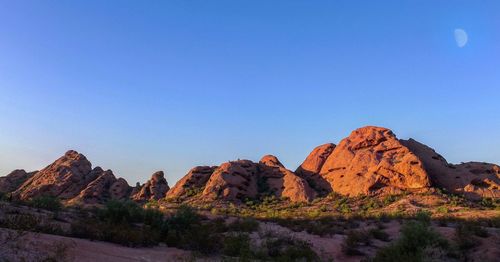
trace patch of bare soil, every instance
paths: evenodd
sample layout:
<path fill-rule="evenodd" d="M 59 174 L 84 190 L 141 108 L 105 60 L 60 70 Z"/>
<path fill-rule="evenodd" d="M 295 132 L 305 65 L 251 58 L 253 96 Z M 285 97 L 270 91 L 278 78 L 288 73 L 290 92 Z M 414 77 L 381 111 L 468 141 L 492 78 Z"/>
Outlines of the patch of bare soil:
<path fill-rule="evenodd" d="M 190 252 L 174 248 L 162 246 L 150 248 L 130 248 L 110 243 L 73 238 L 52 235 L 23 232 L 0 228 L 0 257 L 9 261 L 41 261 L 45 260 L 54 261 L 66 261 L 89 262 L 101 261 L 118 262 L 143 261 L 187 261 L 191 259 Z"/>

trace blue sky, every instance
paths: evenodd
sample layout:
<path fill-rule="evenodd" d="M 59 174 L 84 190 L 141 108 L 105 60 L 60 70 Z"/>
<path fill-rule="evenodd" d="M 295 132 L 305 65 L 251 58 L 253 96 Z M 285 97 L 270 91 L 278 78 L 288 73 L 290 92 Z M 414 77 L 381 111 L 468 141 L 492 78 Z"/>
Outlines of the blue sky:
<path fill-rule="evenodd" d="M 198 165 L 215 165 L 242 157 L 256 161 L 264 154 L 275 154 L 289 169 L 295 169 L 315 146 L 328 142 L 336 143 L 357 127 L 373 124 L 390 128 L 401 138 L 412 137 L 434 148 L 452 162 L 477 160 L 500 163 L 500 18 L 499 1 L 310 1 L 0 1 L 0 174 L 4 175 L 16 168 L 41 169 L 69 149 L 81 151 L 96 165 L 111 169 L 131 183 L 146 180 L 155 170 L 165 170 L 169 183 L 173 184 L 192 167 Z M 468 43 L 460 49 L 455 41 L 454 32 L 459 27 L 468 33 Z"/>

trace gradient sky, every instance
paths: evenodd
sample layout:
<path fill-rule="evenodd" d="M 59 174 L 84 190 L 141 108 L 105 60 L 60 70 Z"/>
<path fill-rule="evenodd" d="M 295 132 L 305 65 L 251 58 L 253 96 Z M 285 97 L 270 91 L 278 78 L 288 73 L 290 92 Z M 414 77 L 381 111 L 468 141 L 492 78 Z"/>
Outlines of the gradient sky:
<path fill-rule="evenodd" d="M 192 167 L 198 165 L 215 165 L 240 158 L 258 161 L 262 155 L 271 153 L 279 157 L 288 168 L 295 169 L 315 146 L 328 142 L 336 143 L 357 127 L 373 124 L 390 128 L 401 138 L 412 137 L 434 148 L 452 162 L 475 160 L 500 163 L 500 1 L 495 1 L 358 1 L 39 1 L 0 1 L 0 176 L 16 168 L 41 169 L 71 148 L 86 155 L 92 163 L 113 171 L 133 184 L 137 181 L 145 181 L 155 170 L 165 170 L 168 182 L 172 185 Z M 454 32 L 458 28 L 465 30 L 469 37 L 468 43 L 460 49 L 455 41 Z"/>

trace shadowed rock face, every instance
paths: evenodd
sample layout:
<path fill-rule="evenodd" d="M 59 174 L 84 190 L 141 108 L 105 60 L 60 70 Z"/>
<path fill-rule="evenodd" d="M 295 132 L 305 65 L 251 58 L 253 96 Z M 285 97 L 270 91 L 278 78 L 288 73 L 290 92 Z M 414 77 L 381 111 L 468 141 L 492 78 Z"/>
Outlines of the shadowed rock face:
<path fill-rule="evenodd" d="M 24 170 L 20 169 L 19 170 L 15 170 L 6 176 L 2 177 L 0 177 L 0 192 L 5 193 L 11 192 L 14 191 L 22 184 L 28 179 L 34 175 L 37 171 L 31 172 L 29 173 Z"/>
<path fill-rule="evenodd" d="M 116 178 L 111 170 L 104 171 L 99 167 L 97 167 L 92 170 L 93 173 L 97 175 L 97 178 L 91 182 L 80 192 L 78 196 L 69 201 L 72 203 L 76 203 L 95 204 L 104 203 L 109 200 L 123 200 L 127 198 L 130 191 L 130 188 L 125 180 L 121 178 L 116 180 Z"/>
<path fill-rule="evenodd" d="M 21 199 L 28 199 L 37 196 L 45 195 L 57 197 L 63 199 L 70 199 L 76 197 L 85 187 L 89 183 L 97 177 L 96 173 L 92 172 L 91 163 L 81 154 L 75 151 L 68 151 L 65 155 L 60 158 L 50 165 L 38 172 L 22 184 L 13 194 Z"/>
<path fill-rule="evenodd" d="M 471 199 L 478 199 L 482 197 L 500 197 L 500 167 L 494 164 L 475 162 L 470 162 L 457 165 L 449 164 L 444 158 L 429 147 L 412 139 L 400 141 L 420 158 L 424 164 L 425 169 L 429 173 L 433 186 L 444 188 L 449 191 L 455 193 L 460 193 Z"/>
<path fill-rule="evenodd" d="M 421 160 L 397 139 L 390 129 L 368 126 L 356 130 L 351 133 L 349 137 L 343 139 L 328 157 L 321 169 L 320 173 L 329 183 L 335 192 L 345 195 L 354 196 L 362 194 L 370 195 L 376 193 L 398 193 L 405 190 L 415 190 L 428 188 L 431 184 L 430 180 Z"/>
<path fill-rule="evenodd" d="M 271 192 L 275 194 L 276 196 L 281 198 L 283 197 L 288 199 L 293 202 L 307 202 L 312 200 L 316 195 L 312 188 L 309 185 L 307 181 L 284 167 L 276 157 L 271 155 L 266 155 L 260 161 L 260 169 L 259 176 L 264 179 Z"/>
<path fill-rule="evenodd" d="M 205 187 L 205 186 L 213 172 L 216 170 L 217 166 L 199 166 L 192 169 L 180 180 L 168 191 L 166 196 L 167 198 L 176 199 L 185 197 L 189 197 L 201 192 Z"/>
<path fill-rule="evenodd" d="M 166 193 L 170 189 L 166 180 L 164 177 L 164 171 L 158 171 L 153 174 L 150 180 L 145 183 L 136 194 L 131 196 L 132 200 L 139 201 L 158 200 L 165 197 Z"/>
<path fill-rule="evenodd" d="M 329 143 L 327 144 L 321 145 L 313 149 L 313 150 L 307 157 L 304 161 L 297 169 L 295 172 L 298 176 L 304 178 L 315 191 L 320 195 L 324 195 L 332 191 L 330 184 L 321 176 L 319 174 L 327 158 L 328 158 L 335 148 L 335 144 Z"/>
<path fill-rule="evenodd" d="M 110 169 L 106 171 L 99 167 L 92 169 L 91 164 L 83 155 L 75 151 L 69 151 L 63 156 L 47 167 L 31 176 L 19 186 L 15 190 L 12 194 L 16 197 L 24 200 L 40 196 L 52 196 L 57 197 L 70 203 L 95 204 L 101 204 L 111 199 L 128 199 L 131 189 L 125 180 L 121 178 L 117 179 Z"/>

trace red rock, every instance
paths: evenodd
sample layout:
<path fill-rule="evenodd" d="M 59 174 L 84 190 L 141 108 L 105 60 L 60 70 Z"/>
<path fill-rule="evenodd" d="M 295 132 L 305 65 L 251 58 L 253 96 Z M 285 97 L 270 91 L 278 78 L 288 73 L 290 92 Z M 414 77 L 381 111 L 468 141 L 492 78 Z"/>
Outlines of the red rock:
<path fill-rule="evenodd" d="M 204 188 L 210 177 L 217 167 L 218 166 L 199 166 L 192 169 L 180 180 L 167 192 L 166 199 L 176 199 L 184 197 L 189 197 L 198 192 L 203 192 Z"/>
<path fill-rule="evenodd" d="M 427 172 L 429 173 L 433 186 L 446 189 L 448 192 L 463 194 L 468 198 L 473 199 L 479 199 L 483 197 L 500 197 L 500 167 L 494 164 L 475 162 L 470 162 L 457 165 L 449 164 L 444 158 L 429 147 L 412 139 L 400 141 L 421 159 Z"/>
<path fill-rule="evenodd" d="M 221 199 L 229 201 L 241 201 L 247 198 L 251 199 L 256 198 L 258 193 L 257 182 L 258 165 L 249 160 L 240 160 L 224 163 L 216 169 L 209 179 L 201 195 L 206 199 Z"/>
<path fill-rule="evenodd" d="M 353 131 L 350 136 L 342 140 L 329 156 L 322 167 L 320 173 L 329 183 L 334 191 L 343 195 L 354 196 L 363 194 L 368 195 L 378 193 L 397 193 L 403 191 L 412 191 L 425 189 L 430 187 L 431 182 L 421 160 L 397 139 L 391 130 L 384 128 L 369 126 Z"/>
<path fill-rule="evenodd" d="M 336 147 L 335 144 L 328 143 L 319 146 L 313 149 L 313 150 L 295 172 L 298 176 L 304 178 L 315 191 L 320 195 L 324 195 L 332 191 L 330 184 L 321 176 L 319 174 L 326 160 L 330 155 Z"/>
<path fill-rule="evenodd" d="M 271 155 L 268 155 L 263 157 L 260 161 L 259 175 L 260 179 L 264 179 L 267 185 L 273 194 L 279 198 L 287 198 L 293 202 L 310 202 L 316 195 L 309 185 L 307 181 L 291 172 L 290 170 L 286 169 L 276 157 Z"/>
<path fill-rule="evenodd" d="M 164 175 L 163 171 L 158 171 L 153 174 L 150 180 L 147 181 L 141 188 L 137 194 L 131 196 L 132 200 L 139 201 L 158 200 L 165 197 L 166 193 L 170 189 Z"/>
<path fill-rule="evenodd" d="M 91 163 L 81 154 L 75 151 L 69 151 L 63 156 L 50 165 L 38 172 L 22 184 L 13 194 L 22 199 L 29 199 L 36 196 L 47 195 L 57 197 L 61 199 L 70 199 L 75 197 L 85 188 L 88 183 L 96 178 L 96 174 L 91 169 Z"/>
<path fill-rule="evenodd" d="M 4 193 L 8 193 L 14 191 L 22 184 L 28 179 L 34 175 L 37 171 L 28 173 L 24 170 L 20 169 L 12 171 L 10 174 L 6 175 L 8 176 L 0 177 L 0 192 Z"/>
<path fill-rule="evenodd" d="M 103 171 L 100 167 L 96 167 L 92 172 L 99 176 L 91 182 L 74 198 L 69 202 L 72 203 L 97 204 L 102 204 L 110 200 L 123 200 L 127 198 L 130 188 L 124 179 L 119 180 L 116 178 L 111 170 Z"/>

